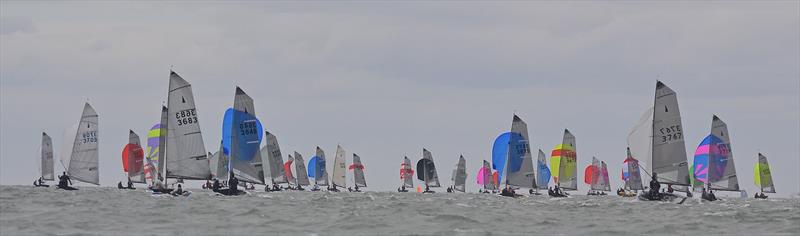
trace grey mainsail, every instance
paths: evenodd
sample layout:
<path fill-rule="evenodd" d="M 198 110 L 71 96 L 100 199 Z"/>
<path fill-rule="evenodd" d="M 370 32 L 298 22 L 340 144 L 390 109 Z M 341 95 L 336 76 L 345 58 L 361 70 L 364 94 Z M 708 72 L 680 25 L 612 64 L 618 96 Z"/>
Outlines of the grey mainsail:
<path fill-rule="evenodd" d="M 638 161 L 632 155 L 629 147 L 627 150 L 628 159 L 626 159 L 627 168 L 628 172 L 628 177 L 625 181 L 625 187 L 631 190 L 643 190 L 642 179 L 641 180 L 640 167 Z"/>
<path fill-rule="evenodd" d="M 223 145 L 221 140 L 220 144 L 219 149 L 214 155 L 217 157 L 215 157 L 216 161 L 216 168 L 212 170 L 215 175 L 216 179 L 221 180 L 227 180 L 229 175 L 228 176 L 229 170 L 229 159 L 227 155 L 225 154 Z"/>
<path fill-rule="evenodd" d="M 265 173 L 269 173 L 264 177 L 269 177 L 274 184 L 288 183 L 286 176 L 285 170 L 284 170 L 282 154 L 276 136 L 268 131 L 265 131 L 266 135 L 265 137 L 266 143 L 265 147 L 262 150 L 262 155 L 265 155 L 266 159 L 264 160 L 265 164 L 263 167 Z"/>
<path fill-rule="evenodd" d="M 98 115 L 89 103 L 85 103 L 76 135 L 75 135 L 69 163 L 67 167 L 67 174 L 70 178 L 92 184 L 99 185 L 99 155 L 98 151 L 99 133 Z"/>
<path fill-rule="evenodd" d="M 567 149 L 565 146 L 571 147 L 572 150 L 571 155 L 575 158 L 568 158 L 562 157 L 559 166 L 559 172 L 558 185 L 561 189 L 570 190 L 577 190 L 577 155 L 576 138 L 569 130 L 565 129 L 562 141 L 562 148 Z"/>
<path fill-rule="evenodd" d="M 261 150 L 259 148 L 261 140 L 259 138 L 260 131 L 254 107 L 253 99 L 237 86 L 235 90 L 234 105 L 233 109 L 247 115 L 238 115 L 234 114 L 231 128 L 231 143 L 229 153 L 231 171 L 233 171 L 237 178 L 242 181 L 257 184 L 265 184 Z M 255 152 L 247 151 L 249 150 L 255 150 Z"/>
<path fill-rule="evenodd" d="M 337 149 L 334 162 L 332 175 L 331 176 L 331 182 L 334 187 L 346 187 L 346 169 L 345 150 L 339 145 L 337 145 Z"/>
<path fill-rule="evenodd" d="M 722 159 L 718 161 L 709 161 L 709 170 L 723 170 L 722 173 L 709 175 L 715 178 L 708 178 L 711 182 L 711 189 L 715 190 L 734 191 L 739 191 L 739 186 L 736 172 L 731 144 L 728 130 L 725 122 L 721 120 L 718 116 L 714 115 L 712 119 L 712 125 L 711 134 L 720 139 L 721 143 L 717 144 L 719 153 L 715 153 L 715 156 Z M 714 172 L 716 171 L 711 171 L 710 174 Z"/>
<path fill-rule="evenodd" d="M 47 180 L 51 181 L 54 180 L 54 165 L 52 141 L 51 137 L 44 132 L 42 132 L 41 154 L 39 166 L 40 171 L 42 180 Z"/>
<path fill-rule="evenodd" d="M 424 148 L 423 149 L 423 159 L 428 160 L 423 162 L 424 163 L 423 168 L 420 168 L 420 164 L 417 165 L 418 176 L 420 176 L 420 169 L 422 169 L 422 173 L 423 179 L 419 179 L 424 181 L 427 187 L 439 187 L 441 186 L 435 166 L 431 152 Z"/>
<path fill-rule="evenodd" d="M 453 175 L 451 179 L 454 183 L 453 187 L 455 191 L 465 192 L 465 187 L 467 175 L 466 172 L 466 161 L 463 155 L 461 156 L 460 156 L 455 169 L 454 170 Z"/>
<path fill-rule="evenodd" d="M 140 141 L 140 137 L 136 133 L 129 129 L 129 143 L 130 147 L 128 150 L 128 164 L 127 162 L 128 170 L 128 178 L 134 183 L 145 183 L 144 162 L 143 151 L 141 147 Z M 142 157 L 134 157 L 139 154 Z"/>
<path fill-rule="evenodd" d="M 517 187 L 532 188 L 536 188 L 535 174 L 533 166 L 532 156 L 530 149 L 529 139 L 527 125 L 521 118 L 514 114 L 512 121 L 511 133 L 512 133 L 509 143 L 508 152 L 506 163 L 506 177 L 505 175 L 506 184 Z M 513 169 L 512 158 L 523 158 L 517 169 Z"/>
<path fill-rule="evenodd" d="M 295 169 L 297 174 L 296 179 L 296 184 L 300 186 L 306 186 L 310 185 L 310 182 L 307 173 L 306 167 L 302 155 L 297 152 L 294 152 L 295 162 L 294 160 Z"/>
<path fill-rule="evenodd" d="M 408 157 L 404 157 L 402 164 L 401 162 L 400 173 L 400 177 L 403 182 L 402 186 L 404 186 L 407 188 L 413 188 L 414 186 L 413 179 L 414 171 L 409 158 Z"/>
<path fill-rule="evenodd" d="M 353 171 L 354 184 L 358 187 L 367 187 L 367 186 L 364 173 L 364 165 L 362 164 L 360 156 L 359 156 L 355 153 L 353 153 L 353 160 L 350 169 L 354 170 Z"/>
<path fill-rule="evenodd" d="M 652 127 L 652 154 L 651 158 L 647 164 L 649 174 L 657 173 L 659 181 L 663 184 L 669 184 L 681 186 L 689 186 L 689 177 L 687 157 L 682 128 L 681 118 L 676 93 L 670 88 L 658 80 L 656 85 Z"/>
<path fill-rule="evenodd" d="M 166 154 L 166 177 L 169 178 L 205 180 L 211 176 L 207 154 L 205 149 L 199 124 L 198 115 L 192 91 L 191 84 L 182 78 L 175 72 L 171 71 L 170 76 L 168 103 L 168 112 Z"/>

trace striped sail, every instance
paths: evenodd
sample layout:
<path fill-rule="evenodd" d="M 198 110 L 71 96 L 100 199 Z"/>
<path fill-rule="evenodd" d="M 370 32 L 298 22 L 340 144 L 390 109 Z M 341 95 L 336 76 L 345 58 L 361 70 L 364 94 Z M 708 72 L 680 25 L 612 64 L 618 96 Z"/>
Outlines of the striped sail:
<path fill-rule="evenodd" d="M 544 190 L 548 189 L 549 181 L 551 177 L 551 172 L 547 165 L 547 158 L 544 152 L 540 149 L 538 150 L 537 171 L 537 188 Z"/>
<path fill-rule="evenodd" d="M 310 185 L 310 182 L 306 171 L 306 167 L 302 155 L 296 152 L 294 152 L 295 161 L 294 161 L 296 173 L 297 173 L 296 177 L 296 181 L 297 185 L 304 186 Z"/>
<path fill-rule="evenodd" d="M 89 103 L 85 103 L 79 125 L 74 140 L 68 166 L 66 171 L 68 176 L 73 179 L 92 184 L 99 185 L 99 158 L 98 147 L 99 137 L 98 133 L 99 129 L 98 119 L 98 115 Z"/>
<path fill-rule="evenodd" d="M 129 143 L 124 147 L 122 155 L 123 163 L 123 169 L 127 174 L 129 179 L 134 183 L 145 183 L 144 162 L 144 153 L 140 145 L 140 139 L 138 135 L 130 129 L 129 131 Z"/>
<path fill-rule="evenodd" d="M 649 174 L 657 173 L 659 180 L 662 184 L 669 184 L 681 186 L 688 186 L 690 178 L 683 134 L 681 118 L 676 93 L 659 80 L 656 85 L 655 98 L 653 111 L 652 132 L 652 154 L 651 158 L 647 164 Z"/>
<path fill-rule="evenodd" d="M 759 153 L 757 162 L 754 167 L 754 179 L 755 185 L 761 189 L 761 192 L 768 193 L 775 193 L 774 183 L 772 180 L 770 168 L 767 159 L 767 157 Z"/>
<path fill-rule="evenodd" d="M 365 179 L 364 170 L 365 168 L 361 161 L 361 158 L 355 153 L 353 153 L 353 159 L 352 163 L 349 167 L 349 169 L 353 171 L 353 177 L 355 186 L 360 187 L 367 187 L 366 181 Z"/>
<path fill-rule="evenodd" d="M 337 145 L 336 155 L 335 156 L 332 175 L 331 176 L 331 182 L 334 187 L 346 187 L 346 170 L 345 150 L 339 145 Z"/>
<path fill-rule="evenodd" d="M 509 139 L 508 146 L 508 158 L 506 161 L 505 169 L 506 173 L 506 184 L 517 187 L 532 188 L 536 188 L 535 172 L 534 172 L 532 156 L 530 149 L 527 125 L 521 118 L 514 114 L 512 121 L 511 133 Z"/>
<path fill-rule="evenodd" d="M 277 137 L 268 131 L 265 131 L 266 135 L 265 139 L 267 144 L 262 149 L 262 155 L 266 157 L 263 161 L 263 169 L 264 173 L 269 173 L 264 176 L 270 178 L 274 184 L 288 183 L 284 166 L 283 159 L 277 139 Z"/>
<path fill-rule="evenodd" d="M 170 76 L 168 103 L 167 128 L 166 153 L 166 178 L 191 179 L 195 179 L 204 180 L 210 178 L 211 174 L 209 168 L 208 157 L 205 149 L 199 124 L 198 115 L 191 86 L 187 81 L 182 78 L 176 73 L 171 71 Z"/>
<path fill-rule="evenodd" d="M 404 157 L 402 164 L 401 162 L 400 171 L 400 178 L 403 182 L 403 186 L 407 188 L 413 188 L 414 186 L 413 181 L 414 171 L 409 158 L 408 157 Z"/>
<path fill-rule="evenodd" d="M 455 191 L 465 192 L 465 187 L 467 175 L 466 172 L 466 161 L 464 157 L 460 156 L 452 175 L 451 179 L 454 183 L 453 187 Z"/>
<path fill-rule="evenodd" d="M 44 180 L 50 180 L 50 181 L 54 180 L 54 166 L 52 141 L 51 137 L 44 132 L 42 132 L 41 154 L 39 166 L 40 173 L 40 177 Z"/>
<path fill-rule="evenodd" d="M 147 146 L 145 151 L 146 159 L 146 164 L 145 171 L 146 177 L 153 185 L 158 178 L 159 174 L 160 159 L 162 159 L 163 155 L 160 148 L 160 144 L 166 140 L 161 139 L 162 133 L 161 123 L 153 125 L 148 132 L 147 139 Z M 162 112 L 167 110 L 162 106 Z"/>

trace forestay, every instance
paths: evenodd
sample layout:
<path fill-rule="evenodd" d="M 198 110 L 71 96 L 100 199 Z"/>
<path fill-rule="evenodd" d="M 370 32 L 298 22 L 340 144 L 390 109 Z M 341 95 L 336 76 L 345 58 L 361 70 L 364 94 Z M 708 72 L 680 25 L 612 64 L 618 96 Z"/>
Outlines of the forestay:
<path fill-rule="evenodd" d="M 70 178 L 92 184 L 99 185 L 99 158 L 98 151 L 99 135 L 98 115 L 88 102 L 85 104 L 73 143 L 72 150 L 67 168 L 67 174 Z"/>
<path fill-rule="evenodd" d="M 166 158 L 166 178 L 193 179 L 205 180 L 211 176 L 208 160 L 199 124 L 198 115 L 191 86 L 187 81 L 182 78 L 176 73 L 171 71 L 170 76 L 168 103 L 167 129 Z"/>

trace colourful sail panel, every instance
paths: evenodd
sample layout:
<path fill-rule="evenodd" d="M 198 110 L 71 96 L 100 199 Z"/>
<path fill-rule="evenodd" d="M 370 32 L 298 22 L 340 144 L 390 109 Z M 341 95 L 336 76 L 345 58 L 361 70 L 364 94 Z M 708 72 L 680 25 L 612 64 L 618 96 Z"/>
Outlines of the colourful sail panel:
<path fill-rule="evenodd" d="M 758 161 L 754 167 L 754 179 L 755 185 L 759 187 L 763 193 L 775 193 L 774 183 L 772 180 L 771 174 L 770 167 L 767 160 L 767 157 L 760 153 L 758 155 Z"/>
<path fill-rule="evenodd" d="M 627 158 L 624 160 L 622 170 L 622 177 L 625 182 L 625 188 L 632 190 L 643 190 L 643 187 L 641 178 L 640 167 L 637 159 L 632 156 L 630 149 L 627 149 Z"/>
<path fill-rule="evenodd" d="M 163 141 L 161 139 L 162 135 L 162 131 L 161 124 L 159 123 L 151 127 L 152 128 L 148 131 L 147 140 L 147 146 L 145 151 L 146 159 L 147 160 L 145 170 L 146 178 L 151 181 L 152 184 L 154 180 L 160 179 L 156 176 L 160 176 L 159 171 L 157 167 L 160 166 L 160 145 Z"/>
<path fill-rule="evenodd" d="M 413 177 L 415 172 L 414 171 L 409 158 L 408 157 L 404 157 L 403 162 L 401 162 L 400 171 L 400 178 L 403 183 L 403 185 L 407 188 L 413 188 Z"/>
<path fill-rule="evenodd" d="M 145 179 L 144 172 L 144 162 L 143 160 L 144 156 L 144 152 L 140 145 L 139 136 L 131 130 L 129 132 L 129 143 L 123 148 L 122 155 L 122 159 L 123 169 L 125 173 L 127 173 L 128 177 L 132 182 L 137 183 L 144 183 Z"/>
<path fill-rule="evenodd" d="M 575 136 L 565 129 L 564 136 L 561 144 L 556 145 L 551 152 L 551 164 L 554 182 L 561 188 L 568 190 L 577 190 L 577 158 L 575 142 Z"/>
<path fill-rule="evenodd" d="M 548 188 L 549 181 L 551 177 L 551 172 L 547 165 L 547 158 L 544 152 L 540 149 L 538 151 L 537 170 L 538 168 L 537 174 L 538 172 L 537 181 L 537 188 L 543 190 Z"/>
<path fill-rule="evenodd" d="M 263 171 L 260 148 L 260 144 L 263 138 L 263 128 L 260 121 L 252 114 L 248 112 L 237 110 L 233 108 L 228 108 L 224 114 L 222 129 L 222 136 L 223 152 L 227 156 L 229 161 L 230 171 L 234 171 L 238 179 L 245 182 L 253 183 L 264 184 Z"/>
<path fill-rule="evenodd" d="M 505 167 L 506 163 L 506 159 L 508 158 L 508 150 L 509 144 L 511 137 L 511 131 L 502 133 L 495 139 L 492 150 L 492 169 L 495 170 L 500 171 L 502 177 L 502 172 Z"/>

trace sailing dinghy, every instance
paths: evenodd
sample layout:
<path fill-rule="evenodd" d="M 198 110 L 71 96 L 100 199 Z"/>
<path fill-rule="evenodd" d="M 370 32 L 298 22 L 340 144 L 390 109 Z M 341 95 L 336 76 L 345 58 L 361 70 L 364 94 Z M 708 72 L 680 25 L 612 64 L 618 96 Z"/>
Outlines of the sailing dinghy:
<path fill-rule="evenodd" d="M 429 189 L 432 187 L 441 187 L 436 169 L 431 152 L 424 148 L 423 149 L 423 156 L 417 163 L 417 178 L 425 183 L 425 188 L 423 193 L 435 193 L 435 191 Z"/>
<path fill-rule="evenodd" d="M 577 168 L 576 137 L 567 129 L 565 128 L 561 144 L 556 145 L 551 152 L 551 167 L 553 172 L 552 175 L 555 185 L 552 196 L 555 197 L 565 197 L 569 195 L 565 190 L 577 190 Z"/>
<path fill-rule="evenodd" d="M 460 156 L 455 169 L 454 169 L 451 177 L 451 181 L 453 181 L 453 185 L 448 189 L 448 192 L 455 192 L 453 191 L 465 192 L 465 185 L 467 176 L 466 171 L 466 161 L 462 154 L 462 156 Z"/>
<path fill-rule="evenodd" d="M 297 175 L 295 179 L 296 190 L 304 190 L 303 186 L 306 186 L 310 185 L 309 177 L 307 172 L 306 169 L 305 163 L 303 158 L 302 155 L 297 152 L 294 152 L 295 162 L 294 160 L 295 170 L 297 174 Z"/>
<path fill-rule="evenodd" d="M 339 145 L 337 145 L 337 149 L 334 161 L 333 170 L 331 177 L 331 187 L 327 190 L 335 192 L 339 192 L 338 187 L 346 187 L 346 162 L 345 158 L 346 154 L 345 150 Z"/>
<path fill-rule="evenodd" d="M 770 168 L 767 159 L 767 157 L 760 153 L 758 153 L 758 158 L 757 162 L 754 167 L 754 181 L 756 186 L 760 188 L 761 192 L 760 194 L 756 193 L 755 198 L 766 199 L 768 196 L 763 193 L 776 193 L 774 183 L 772 180 Z"/>
<path fill-rule="evenodd" d="M 98 115 L 91 105 L 87 102 L 84 107 L 79 123 L 74 132 L 74 138 L 71 146 L 66 146 L 70 151 L 69 159 L 67 159 L 66 168 L 66 174 L 58 177 L 60 178 L 58 188 L 68 190 L 78 190 L 70 186 L 72 179 L 90 184 L 99 185 L 99 158 L 98 147 L 99 138 L 98 134 L 99 128 L 98 121 Z"/>
<path fill-rule="evenodd" d="M 352 164 L 347 168 L 353 172 L 354 190 L 353 188 L 352 192 L 361 192 L 360 188 L 368 187 L 367 186 L 365 178 L 364 171 L 365 168 L 361 161 L 361 158 L 355 153 L 353 153 L 353 159 Z"/>
<path fill-rule="evenodd" d="M 33 185 L 37 187 L 50 187 L 44 181 L 54 181 L 54 173 L 53 152 L 52 141 L 51 137 L 44 132 L 42 132 L 42 139 L 38 169 L 40 174 L 39 178 L 35 181 Z"/>
<path fill-rule="evenodd" d="M 711 134 L 705 137 L 698 146 L 694 156 L 694 162 L 691 171 L 692 183 L 695 189 L 701 189 L 702 193 L 702 199 L 710 201 L 718 200 L 711 190 L 730 191 L 740 192 L 737 175 L 736 174 L 728 130 L 725 122 L 721 120 L 717 115 L 712 116 L 712 125 Z"/>
<path fill-rule="evenodd" d="M 497 183 L 496 178 L 494 178 L 490 164 L 488 161 L 484 160 L 482 166 L 479 170 L 476 176 L 477 184 L 481 185 L 484 188 L 478 192 L 482 193 L 488 193 L 493 192 L 497 190 Z"/>
<path fill-rule="evenodd" d="M 272 183 L 272 187 L 266 186 L 264 191 L 278 191 L 282 190 L 281 184 L 288 184 L 289 182 L 287 178 L 282 155 L 276 136 L 268 131 L 265 131 L 266 137 L 265 135 L 266 145 L 262 149 L 261 154 L 264 159 L 262 162 L 264 164 L 263 169 L 263 173 L 268 173 L 265 177 L 269 177 Z"/>
<path fill-rule="evenodd" d="M 132 183 L 145 183 L 144 162 L 144 152 L 140 144 L 140 137 L 133 131 L 129 129 L 129 143 L 123 148 L 122 155 L 123 170 L 127 177 L 127 186 L 123 188 L 122 182 L 118 182 L 118 189 L 135 189 Z"/>
<path fill-rule="evenodd" d="M 636 196 L 636 192 L 643 189 L 640 172 L 639 162 L 633 157 L 629 148 L 626 149 L 627 155 L 626 159 L 623 161 L 622 172 L 622 179 L 624 182 L 624 187 L 617 194 L 623 197 L 632 197 Z"/>
<path fill-rule="evenodd" d="M 676 92 L 661 82 L 657 80 L 654 101 L 654 106 L 645 112 L 628 136 L 628 143 L 633 157 L 646 162 L 644 172 L 649 175 L 660 184 L 686 187 L 690 185 L 689 180 L 689 171 L 681 119 Z M 637 198 L 644 201 L 672 201 L 681 197 L 671 193 L 661 193 L 652 189 L 648 192 L 643 191 Z M 651 181 L 654 187 L 657 182 Z"/>
<path fill-rule="evenodd" d="M 310 191 L 319 191 L 321 186 L 329 186 L 328 178 L 328 174 L 326 168 L 326 163 L 324 151 L 320 147 L 316 147 L 316 155 L 312 157 L 309 161 L 308 166 L 308 177 L 314 178 L 314 185 Z"/>
<path fill-rule="evenodd" d="M 400 167 L 399 172 L 401 183 L 401 187 L 398 188 L 398 192 L 408 192 L 408 189 L 413 189 L 414 187 L 413 179 L 414 173 L 413 167 L 411 166 L 411 162 L 409 158 L 408 157 L 404 157 L 403 161 L 401 163 Z"/>

